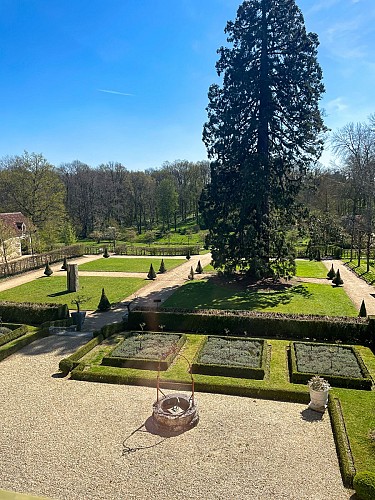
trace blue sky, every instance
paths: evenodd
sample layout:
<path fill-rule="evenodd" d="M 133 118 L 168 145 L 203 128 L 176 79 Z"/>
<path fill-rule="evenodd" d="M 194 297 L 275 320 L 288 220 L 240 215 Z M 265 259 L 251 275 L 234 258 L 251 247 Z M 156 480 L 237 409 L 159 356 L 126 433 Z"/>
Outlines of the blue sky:
<path fill-rule="evenodd" d="M 0 156 L 20 154 L 25 151 L 41 153 L 56 166 L 76 159 L 94 166 L 110 161 L 120 161 L 130 170 L 141 170 L 160 167 L 163 162 L 184 159 L 193 161 L 206 159 L 206 151 L 201 139 L 203 123 L 206 119 L 207 93 L 209 85 L 217 80 L 215 68 L 218 47 L 226 42 L 224 28 L 227 20 L 235 18 L 240 0 L 0 0 Z M 375 112 L 375 4 L 374 0 L 296 0 L 304 15 L 307 29 L 317 33 L 320 40 L 319 61 L 323 69 L 326 92 L 322 104 L 327 114 L 326 125 L 334 130 L 351 121 L 365 121 L 370 113 Z M 321 162 L 329 164 L 330 153 L 325 151 Z"/>

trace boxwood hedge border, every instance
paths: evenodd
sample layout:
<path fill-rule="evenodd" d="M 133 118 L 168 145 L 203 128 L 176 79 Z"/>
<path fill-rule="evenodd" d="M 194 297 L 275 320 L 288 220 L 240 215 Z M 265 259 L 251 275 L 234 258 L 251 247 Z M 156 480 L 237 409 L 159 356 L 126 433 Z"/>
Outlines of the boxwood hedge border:
<path fill-rule="evenodd" d="M 344 345 L 343 347 L 350 348 L 355 356 L 363 376 L 363 378 L 359 378 L 329 375 L 330 374 L 319 373 L 319 375 L 325 377 L 332 386 L 360 390 L 372 390 L 372 378 L 363 361 L 355 347 Z M 290 344 L 289 354 L 290 370 L 290 379 L 292 383 L 302 384 L 306 384 L 310 378 L 317 373 L 303 372 L 298 371 L 295 349 L 295 341 L 291 341 Z M 328 345 L 320 343 L 302 342 L 308 345 Z"/>
<path fill-rule="evenodd" d="M 4 359 L 13 354 L 23 347 L 29 344 L 38 339 L 48 336 L 48 330 L 40 329 L 33 332 L 27 332 L 20 336 L 8 342 L 0 347 L 0 361 Z"/>
<path fill-rule="evenodd" d="M 192 310 L 159 308 L 157 311 L 139 307 L 130 311 L 128 319 L 128 329 L 137 329 L 140 323 L 146 323 L 145 329 L 153 331 L 159 331 L 158 325 L 163 324 L 166 330 L 219 335 L 229 329 L 229 335 L 242 336 L 255 337 L 306 340 L 322 342 L 331 342 L 340 341 L 346 344 L 357 344 L 369 346 L 375 346 L 375 322 L 374 317 L 365 318 L 347 317 L 327 317 L 308 315 L 292 315 L 277 313 L 264 313 L 252 311 L 217 310 Z"/>
<path fill-rule="evenodd" d="M 66 304 L 33 303 L 21 303 L 4 301 L 0 301 L 0 314 L 2 321 L 11 323 L 14 322 L 25 324 L 38 326 L 45 322 L 48 322 L 65 319 L 69 317 L 69 310 Z"/>
<path fill-rule="evenodd" d="M 0 336 L 0 346 L 4 346 L 3 345 L 16 339 L 28 332 L 28 328 L 27 325 L 20 325 L 20 326 L 13 330 L 13 331 L 6 334 Z M 4 325 L 7 326 L 9 325 Z"/>
<path fill-rule="evenodd" d="M 252 339 L 245 339 L 242 337 L 232 337 L 228 338 L 221 336 L 207 336 L 200 348 L 195 355 L 192 362 L 192 373 L 207 375 L 240 378 L 263 380 L 265 376 L 268 356 L 267 345 L 267 341 L 264 339 L 250 338 Z M 215 363 L 204 363 L 199 361 L 202 351 L 206 345 L 210 338 L 219 338 L 230 341 L 239 340 L 248 341 L 259 341 L 262 345 L 261 362 L 259 368 L 254 368 L 236 365 L 226 365 Z"/>

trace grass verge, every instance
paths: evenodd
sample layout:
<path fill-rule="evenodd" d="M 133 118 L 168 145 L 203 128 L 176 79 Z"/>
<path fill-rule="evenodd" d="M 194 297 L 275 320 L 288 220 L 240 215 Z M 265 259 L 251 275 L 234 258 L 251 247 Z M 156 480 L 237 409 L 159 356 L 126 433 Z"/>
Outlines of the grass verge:
<path fill-rule="evenodd" d="M 16 287 L 0 292 L 0 300 L 5 300 L 15 302 L 48 303 L 52 303 L 67 304 L 70 309 L 72 309 L 72 298 L 79 294 L 89 298 L 89 300 L 82 305 L 82 309 L 92 310 L 96 310 L 101 296 L 101 291 L 103 287 L 110 302 L 115 303 L 120 301 L 145 286 L 146 282 L 143 278 L 122 278 L 100 277 L 89 277 L 81 276 L 79 279 L 80 287 L 79 292 L 68 292 L 66 289 L 66 276 L 52 276 L 48 278 L 43 277 Z"/>
<path fill-rule="evenodd" d="M 293 314 L 309 314 L 333 316 L 357 316 L 358 312 L 351 301 L 342 288 L 323 284 L 307 283 L 292 285 L 288 284 L 267 288 L 247 286 L 236 283 L 229 283 L 213 278 L 205 280 L 193 281 L 185 284 L 163 303 L 164 308 L 181 308 L 189 304 L 189 309 L 228 309 L 286 313 Z"/>
<path fill-rule="evenodd" d="M 155 272 L 158 272 L 161 263 L 162 257 L 140 258 L 119 258 L 103 258 L 88 262 L 79 266 L 80 271 L 112 272 L 139 272 L 148 273 L 152 262 Z M 168 271 L 186 262 L 186 259 L 172 259 L 164 258 L 164 263 L 167 270 Z"/>
<path fill-rule="evenodd" d="M 323 263 L 319 261 L 311 261 L 303 259 L 296 259 L 296 274 L 294 274 L 298 277 L 319 278 L 327 278 L 327 270 Z"/>

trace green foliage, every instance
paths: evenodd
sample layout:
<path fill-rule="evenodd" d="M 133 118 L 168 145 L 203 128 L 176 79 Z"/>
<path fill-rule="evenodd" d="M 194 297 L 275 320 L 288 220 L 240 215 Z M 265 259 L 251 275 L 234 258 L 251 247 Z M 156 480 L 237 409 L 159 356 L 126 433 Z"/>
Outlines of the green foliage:
<path fill-rule="evenodd" d="M 359 317 L 367 317 L 367 313 L 364 299 L 363 298 L 361 305 L 359 313 Z"/>
<path fill-rule="evenodd" d="M 65 245 L 72 245 L 76 243 L 77 239 L 75 231 L 73 225 L 68 220 L 63 226 L 63 228 L 60 237 L 62 241 L 63 241 Z"/>
<path fill-rule="evenodd" d="M 336 272 L 334 270 L 333 264 L 332 264 L 330 269 L 327 274 L 327 277 L 331 280 L 336 276 Z"/>
<path fill-rule="evenodd" d="M 164 259 L 162 259 L 161 262 L 159 269 L 159 273 L 163 274 L 164 273 L 166 272 L 166 268 L 164 263 Z"/>
<path fill-rule="evenodd" d="M 186 258 L 188 260 L 190 260 L 191 256 L 190 248 L 187 249 Z"/>
<path fill-rule="evenodd" d="M 147 275 L 147 278 L 151 280 L 157 279 L 156 278 L 157 276 L 154 270 L 153 265 L 152 263 L 151 263 L 149 271 Z"/>
<path fill-rule="evenodd" d="M 61 267 L 61 270 L 67 271 L 67 265 L 68 267 L 66 255 L 63 260 L 63 263 Z"/>
<path fill-rule="evenodd" d="M 0 361 L 13 354 L 19 350 L 23 347 L 31 343 L 36 340 L 44 337 L 49 334 L 43 330 L 39 329 L 37 331 L 29 332 L 31 333 L 26 333 L 10 341 L 5 344 L 0 346 Z"/>
<path fill-rule="evenodd" d="M 105 260 L 101 259 L 94 260 L 81 265 L 79 265 L 79 271 L 114 272 L 147 272 L 150 266 L 155 260 L 155 258 L 125 258 L 117 257 L 119 258 Z M 184 258 L 178 259 L 163 259 L 164 266 L 171 270 L 185 262 Z"/>
<path fill-rule="evenodd" d="M 29 331 L 27 325 L 22 325 L 13 330 L 4 327 L 0 327 L 0 346 L 12 341 L 20 337 Z"/>
<path fill-rule="evenodd" d="M 47 261 L 44 272 L 44 276 L 45 275 L 48 277 L 52 275 L 53 273 L 53 272 L 48 261 Z"/>
<path fill-rule="evenodd" d="M 164 308 L 152 312 L 137 310 L 132 310 L 128 317 L 129 328 L 137 328 L 141 322 L 146 323 L 146 328 L 152 330 L 155 325 L 164 324 L 169 331 L 195 332 L 215 334 L 228 329 L 232 335 L 243 336 L 245 331 L 251 336 L 273 338 L 311 339 L 323 342 L 327 341 L 334 342 L 339 340 L 347 344 L 366 344 L 373 338 L 373 333 L 367 322 L 357 317 L 349 318 L 308 316 L 298 315 L 285 315 L 278 313 L 265 313 L 245 311 L 223 311 L 219 310 L 195 311 L 186 309 L 170 310 Z"/>
<path fill-rule="evenodd" d="M 69 313 L 68 308 L 66 304 L 46 303 L 41 304 L 24 302 L 20 303 L 1 301 L 0 304 L 0 315 L 5 322 L 15 322 L 33 325 L 38 325 L 48 321 L 52 321 L 60 319 L 67 318 Z"/>
<path fill-rule="evenodd" d="M 339 286 L 343 284 L 344 283 L 340 275 L 340 273 L 339 268 L 336 273 L 334 279 L 333 277 L 332 283 L 337 286 Z"/>
<path fill-rule="evenodd" d="M 214 160 L 211 165 L 211 183 L 200 198 L 204 222 L 210 233 L 205 243 L 211 247 L 214 266 L 232 274 L 240 265 L 256 278 L 289 275 L 292 269 L 293 249 L 286 235 L 294 219 L 294 202 L 304 178 L 304 172 L 313 159 L 318 159 L 322 149 L 321 131 L 325 129 L 319 109 L 319 100 L 324 90 L 321 70 L 316 59 L 318 42 L 317 35 L 305 31 L 302 14 L 292 0 L 245 2 L 239 7 L 235 21 L 227 23 L 226 30 L 230 47 L 219 48 L 220 58 L 216 66 L 219 76 L 223 76 L 223 86 L 213 84 L 209 90 L 208 121 L 204 127 L 203 138 L 210 158 Z"/>
<path fill-rule="evenodd" d="M 188 279 L 190 280 L 194 280 L 194 271 L 192 265 L 189 273 L 188 275 Z"/>
<path fill-rule="evenodd" d="M 362 472 L 358 472 L 355 476 L 353 482 L 353 486 L 359 499 L 362 500 L 373 500 L 375 497 L 375 472 L 364 471 Z"/>
<path fill-rule="evenodd" d="M 104 258 L 109 258 L 110 256 L 108 250 L 108 249 L 109 248 L 105 247 L 103 255 Z"/>
<path fill-rule="evenodd" d="M 102 312 L 110 310 L 111 306 L 111 304 L 105 293 L 104 287 L 103 289 L 102 287 L 102 292 L 100 300 L 98 305 L 97 310 L 102 311 Z"/>
<path fill-rule="evenodd" d="M 196 273 L 201 274 L 203 273 L 203 269 L 201 263 L 201 262 L 199 259 L 197 266 L 195 270 Z"/>

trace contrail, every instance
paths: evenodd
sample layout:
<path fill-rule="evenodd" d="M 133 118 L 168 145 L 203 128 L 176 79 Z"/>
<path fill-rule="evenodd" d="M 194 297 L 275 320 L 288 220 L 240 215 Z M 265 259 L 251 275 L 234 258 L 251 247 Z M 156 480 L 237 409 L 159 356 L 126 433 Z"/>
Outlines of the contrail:
<path fill-rule="evenodd" d="M 98 91 L 113 94 L 127 96 L 133 96 L 134 94 L 120 92 L 111 90 L 97 89 Z"/>

